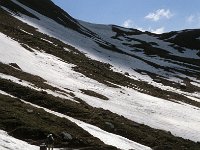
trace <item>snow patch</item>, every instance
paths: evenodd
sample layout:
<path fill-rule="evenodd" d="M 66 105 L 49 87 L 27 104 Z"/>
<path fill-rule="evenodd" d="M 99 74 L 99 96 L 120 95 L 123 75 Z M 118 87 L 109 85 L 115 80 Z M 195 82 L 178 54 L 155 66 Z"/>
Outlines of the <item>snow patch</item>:
<path fill-rule="evenodd" d="M 31 145 L 26 142 L 19 140 L 8 135 L 7 132 L 6 132 L 2 130 L 0 130 L 0 149 L 3 150 L 39 150 L 39 147 L 37 146 Z"/>
<path fill-rule="evenodd" d="M 40 20 L 32 18 L 28 16 L 21 14 L 21 17 L 17 16 L 14 13 L 13 16 L 24 22 L 28 23 L 29 25 L 33 26 L 43 33 L 56 38 L 62 41 L 75 47 L 86 54 L 90 58 L 103 62 L 111 64 L 114 71 L 119 72 L 125 74 L 127 71 L 130 75 L 130 77 L 136 80 L 140 80 L 145 81 L 153 85 L 158 85 L 150 76 L 139 73 L 135 70 L 145 70 L 150 72 L 155 73 L 165 78 L 170 81 L 179 82 L 183 81 L 177 77 L 177 73 L 183 75 L 179 72 L 168 72 L 163 69 L 159 69 L 154 67 L 142 60 L 125 55 L 113 52 L 113 51 L 106 50 L 102 48 L 96 43 L 91 39 L 73 30 L 64 27 L 53 20 L 44 16 L 33 10 L 14 0 L 13 2 L 22 7 L 39 18 Z M 157 64 L 163 67 L 169 67 L 174 68 L 185 71 L 189 69 L 189 68 L 181 66 L 161 58 L 157 57 L 150 57 L 146 56 L 143 52 L 130 52 L 134 49 L 123 45 L 121 41 L 112 38 L 116 33 L 112 31 L 112 26 L 100 25 L 95 25 L 81 21 L 78 22 L 95 33 L 97 33 L 101 38 L 110 43 L 112 43 L 122 50 L 124 50 L 126 53 L 133 54 L 146 60 Z M 148 42 L 153 42 L 158 44 L 158 48 L 163 48 L 173 55 L 182 57 L 199 59 L 199 56 L 196 55 L 197 51 L 193 50 L 186 49 L 183 53 L 178 52 L 177 50 L 170 46 L 171 43 L 160 40 L 156 37 L 150 36 L 146 34 L 142 34 L 136 35 L 122 37 L 124 38 L 132 38 L 137 39 Z M 159 84 L 158 88 L 164 89 L 168 88 L 163 85 Z M 129 44 L 137 44 L 138 42 L 133 40 Z M 131 30 L 127 29 L 128 33 Z M 174 89 L 173 92 L 177 92 Z M 121 40 L 127 40 L 123 39 Z"/>
<path fill-rule="evenodd" d="M 22 29 L 20 29 L 21 31 L 25 33 L 33 36 L 33 34 L 26 31 Z"/>
<path fill-rule="evenodd" d="M 37 91 L 44 91 L 51 95 L 56 96 L 54 97 L 59 97 L 63 99 L 67 99 L 77 103 L 80 103 L 77 101 L 73 100 L 71 96 L 70 95 L 66 96 L 65 97 L 66 93 L 65 94 L 65 95 L 62 94 L 57 92 L 57 93 L 48 89 L 44 89 L 38 88 L 33 84 L 31 83 L 17 78 L 9 75 L 7 75 L 0 73 L 0 78 L 1 78 L 5 79 L 10 80 L 15 83 L 19 84 L 23 86 L 28 87 Z"/>
<path fill-rule="evenodd" d="M 196 86 L 199 87 L 200 87 L 200 83 L 194 82 L 190 82 L 191 84 Z"/>
<path fill-rule="evenodd" d="M 125 150 L 133 149 L 136 150 L 150 150 L 152 149 L 148 147 L 135 142 L 121 136 L 107 132 L 95 126 L 81 121 L 68 116 L 62 114 L 54 111 L 52 111 L 46 108 L 42 107 L 39 106 L 23 100 L 20 100 L 23 102 L 37 108 L 40 108 L 46 111 L 47 112 L 62 118 L 65 118 L 73 122 L 83 129 L 88 132 L 95 137 L 99 138 L 102 141 L 106 144 L 109 145 L 111 145 L 120 149 Z M 17 139 L 14 139 L 14 142 L 17 144 L 20 142 L 15 140 Z M 36 150 L 37 147 L 34 148 L 36 149 L 32 149 L 28 147 L 28 149 L 33 150 Z M 27 149 L 23 149 L 23 146 L 22 149 L 18 149 L 21 150 L 27 150 Z M 0 89 L 0 93 L 6 93 L 1 91 Z M 0 133 L 0 140 L 1 138 L 1 131 Z M 1 147 L 1 143 L 0 141 L 0 145 Z M 3 142 L 2 142 L 3 144 L 5 143 Z M 9 94 L 4 94 L 7 95 Z M 13 149 L 8 149 L 11 150 Z M 29 144 L 28 146 L 30 146 Z M 7 150 L 6 148 L 5 150 Z M 15 150 L 14 148 L 13 150 Z"/>
<path fill-rule="evenodd" d="M 106 109 L 123 116 L 129 119 L 155 128 L 164 130 L 169 131 L 174 135 L 182 137 L 188 139 L 196 141 L 200 141 L 200 126 L 198 125 L 200 122 L 200 108 L 194 109 L 189 104 L 187 106 L 171 102 L 144 94 L 138 92 L 132 89 L 122 87 L 121 88 L 115 88 L 109 87 L 91 79 L 84 76 L 83 75 L 72 70 L 72 65 L 66 63 L 54 56 L 48 54 L 35 51 L 37 55 L 25 49 L 18 43 L 2 34 L 0 34 L 1 47 L 0 52 L 0 58 L 1 62 L 8 64 L 13 62 L 18 64 L 22 70 L 41 77 L 47 81 L 47 82 L 62 88 L 70 89 L 76 96 L 87 102 L 90 106 Z M 102 101 L 98 100 L 94 97 L 88 96 L 80 92 L 79 89 L 91 90 L 105 96 L 110 99 L 107 101 Z M 120 93 L 121 90 L 124 94 Z"/>

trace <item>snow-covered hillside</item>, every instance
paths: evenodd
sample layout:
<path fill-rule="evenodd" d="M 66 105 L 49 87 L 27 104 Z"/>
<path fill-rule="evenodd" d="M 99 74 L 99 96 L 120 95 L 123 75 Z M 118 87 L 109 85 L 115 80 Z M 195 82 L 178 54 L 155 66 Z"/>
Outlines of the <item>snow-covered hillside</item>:
<path fill-rule="evenodd" d="M 120 149 L 136 149 L 141 150 L 154 148 L 152 149 L 176 149 L 180 146 L 190 149 L 199 148 L 200 136 L 200 64 L 199 66 L 200 59 L 198 45 L 195 50 L 194 47 L 185 47 L 174 39 L 179 36 L 178 32 L 169 38 L 166 32 L 163 36 L 140 31 L 133 29 L 128 29 L 112 25 L 98 25 L 76 20 L 67 15 L 62 12 L 62 16 L 57 16 L 62 23 L 59 22 L 55 17 L 51 18 L 51 14 L 46 14 L 32 2 L 28 4 L 23 0 L 9 0 L 9 3 L 1 2 L 1 9 L 2 19 L 15 20 L 14 25 L 8 22 L 0 24 L 0 71 L 1 95 L 5 95 L 21 99 L 24 104 L 28 104 L 37 109 L 42 109 L 55 116 L 64 118 L 74 123 L 82 130 L 86 131 L 92 136 L 96 138 L 96 144 L 100 141 L 106 145 L 110 145 Z M 9 143 L 15 143 L 16 141 L 2 131 L 0 137 L 4 137 L 8 138 Z M 19 88 L 34 92 L 36 99 L 33 95 L 20 92 Z M 4 124 L 0 122 L 0 126 L 4 130 L 11 131 Z M 5 147 L 5 141 L 0 142 L 0 146 Z M 89 142 L 84 147 L 93 145 L 95 143 Z M 59 132 L 54 131 L 59 141 Z M 71 142 L 72 148 L 76 143 Z M 59 12 L 59 8 L 52 8 Z M 59 146 L 64 143 L 57 142 Z M 27 144 L 22 142 L 23 147 Z M 40 96 L 41 93 L 47 96 Z M 186 30 L 181 32 L 190 32 Z M 13 128 L 16 130 L 18 126 Z M 49 4 L 47 0 L 45 3 Z"/>
<path fill-rule="evenodd" d="M 113 50 L 107 49 L 103 47 L 92 38 L 90 38 L 71 29 L 66 28 L 53 20 L 46 17 L 27 7 L 16 1 L 13 1 L 35 16 L 40 20 L 33 18 L 21 14 L 21 17 L 15 16 L 19 19 L 33 26 L 43 33 L 47 34 L 60 40 L 64 42 L 74 46 L 81 51 L 85 53 L 89 57 L 96 60 L 107 63 L 111 65 L 113 70 L 124 74 L 128 72 L 130 78 L 137 80 L 141 80 L 153 85 L 162 89 L 173 91 L 173 92 L 177 90 L 177 93 L 184 95 L 193 95 L 193 97 L 199 97 L 198 93 L 186 93 L 179 90 L 179 85 L 186 85 L 185 81 L 186 77 L 192 84 L 193 82 L 198 86 L 200 86 L 199 83 L 200 83 L 198 74 L 200 73 L 200 68 L 198 64 L 200 58 L 197 54 L 199 50 L 184 48 L 180 51 L 171 43 L 161 40 L 155 35 L 149 35 L 145 33 L 136 33 L 136 36 L 133 31 L 117 27 L 102 25 L 94 25 L 80 21 L 81 24 L 89 29 L 98 35 L 103 40 L 98 42 L 107 41 L 109 44 L 114 46 Z M 124 32 L 125 35 L 117 36 L 117 33 L 114 28 L 117 28 L 120 32 Z M 174 88 L 166 85 L 165 81 L 170 82 L 175 85 Z M 191 60 L 195 64 L 190 64 L 185 60 Z M 158 78 L 161 82 L 157 83 L 155 78 Z M 155 52 L 151 52 L 152 47 L 155 48 Z M 142 47 L 137 47 L 141 45 L 142 44 L 146 46 Z M 148 47 L 146 45 L 154 45 Z M 180 59 L 182 61 L 177 61 Z"/>

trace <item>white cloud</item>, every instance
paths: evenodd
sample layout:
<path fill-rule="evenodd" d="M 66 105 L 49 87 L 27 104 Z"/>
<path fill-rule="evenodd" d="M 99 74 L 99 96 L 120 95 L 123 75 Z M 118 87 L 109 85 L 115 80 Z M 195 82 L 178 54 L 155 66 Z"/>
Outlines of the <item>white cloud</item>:
<path fill-rule="evenodd" d="M 141 31 L 144 32 L 146 31 L 144 28 L 140 27 L 136 27 L 136 29 Z"/>
<path fill-rule="evenodd" d="M 161 19 L 162 18 L 170 19 L 173 15 L 169 9 L 167 10 L 163 9 L 159 9 L 154 12 L 150 13 L 146 16 L 145 15 L 145 19 L 149 19 L 153 21 L 157 21 Z"/>
<path fill-rule="evenodd" d="M 191 23 L 193 23 L 195 18 L 195 15 L 191 15 L 186 18 L 186 22 Z"/>
<path fill-rule="evenodd" d="M 129 19 L 125 21 L 122 25 L 123 27 L 130 28 L 134 26 L 134 22 L 131 20 Z"/>
<path fill-rule="evenodd" d="M 159 27 L 161 28 L 154 29 L 150 29 L 150 32 L 158 34 L 161 34 L 165 32 L 165 28 L 163 27 Z"/>
<path fill-rule="evenodd" d="M 138 27 L 134 22 L 133 20 L 129 19 L 125 21 L 124 22 L 122 25 L 124 27 L 128 28 L 132 28 L 137 29 L 143 32 L 145 31 L 142 27 Z"/>
<path fill-rule="evenodd" d="M 139 27 L 135 24 L 133 20 L 129 19 L 125 21 L 124 22 L 122 25 L 124 27 L 128 28 L 132 28 L 142 31 L 142 32 L 149 31 L 153 33 L 160 34 L 165 32 L 165 28 L 163 27 L 158 28 L 156 29 L 152 29 L 150 26 L 148 29 L 142 28 L 144 27 Z"/>
<path fill-rule="evenodd" d="M 196 14 L 191 14 L 191 15 L 186 17 L 186 23 L 187 23 L 191 25 L 192 24 L 195 26 L 199 27 L 200 23 L 200 13 Z"/>

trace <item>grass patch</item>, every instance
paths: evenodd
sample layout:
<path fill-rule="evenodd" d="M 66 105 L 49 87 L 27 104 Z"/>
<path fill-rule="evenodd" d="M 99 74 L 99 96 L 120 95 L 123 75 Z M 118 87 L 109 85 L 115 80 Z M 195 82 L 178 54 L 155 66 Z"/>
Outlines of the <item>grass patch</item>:
<path fill-rule="evenodd" d="M 44 94 L 40 92 L 22 86 L 12 82 L 8 80 L 0 79 L 0 83 L 1 85 L 0 89 L 12 95 L 30 102 L 44 107 L 61 113 L 94 125 L 99 127 L 109 132 L 117 134 L 125 137 L 136 142 L 152 147 L 156 149 L 163 149 L 166 143 L 172 147 L 175 150 L 179 147 L 183 147 L 186 149 L 192 148 L 194 150 L 200 147 L 200 143 L 196 143 L 185 139 L 173 136 L 171 133 L 167 132 L 161 130 L 153 129 L 145 125 L 136 123 L 127 119 L 123 117 L 106 110 L 99 108 L 94 108 L 88 105 L 80 100 L 80 104 L 54 97 L 52 95 Z M 25 127 L 24 129 L 24 123 L 28 122 L 28 120 L 25 121 L 12 119 L 14 118 L 10 116 L 8 121 L 4 127 L 5 127 L 13 122 L 17 130 L 14 133 L 16 134 L 23 129 L 25 131 L 29 132 L 29 128 Z M 32 124 L 33 132 L 38 130 L 37 121 L 36 124 Z M 13 107 L 11 106 L 6 106 L 0 105 L 2 110 L 3 109 L 7 111 L 6 107 Z M 55 126 L 56 129 L 52 129 L 47 131 L 57 130 L 61 130 Z M 31 111 L 26 110 L 27 114 Z M 45 118 L 46 118 L 46 115 L 41 115 Z M 106 124 L 112 125 L 112 128 Z M 70 130 L 75 127 L 71 126 Z M 14 105 L 20 105 L 12 103 Z M 13 112 L 17 111 L 13 109 Z M 48 116 L 46 120 L 49 120 Z M 47 132 L 44 132 L 45 136 Z M 40 131 L 38 134 L 40 135 Z M 56 120 L 53 121 L 56 122 Z"/>
<path fill-rule="evenodd" d="M 95 92 L 91 90 L 88 90 L 80 89 L 83 93 L 93 97 L 96 97 L 103 100 L 108 100 L 110 99 L 105 96 Z"/>
<path fill-rule="evenodd" d="M 108 64 L 93 60 L 87 57 L 72 46 L 65 44 L 58 40 L 36 31 L 33 27 L 29 26 L 9 15 L 4 11 L 0 7 L 0 14 L 1 12 L 0 20 L 5 23 L 0 23 L 0 31 L 5 34 L 20 42 L 25 44 L 35 49 L 44 51 L 47 53 L 51 54 L 60 58 L 66 62 L 76 65 L 73 69 L 76 71 L 81 73 L 87 77 L 95 80 L 106 85 L 117 88 L 119 87 L 115 85 L 127 86 L 131 88 L 135 88 L 136 87 L 142 89 L 146 89 L 141 92 L 157 97 L 170 100 L 170 99 L 174 99 L 180 102 L 180 95 L 172 92 L 162 90 L 151 85 L 145 82 L 133 80 L 121 73 L 115 72 L 110 69 L 111 66 Z M 166 69 L 168 70 L 171 68 L 166 68 L 150 62 L 139 57 L 132 55 L 130 56 L 133 57 L 151 65 L 156 68 Z M 43 82 L 39 82 L 34 85 L 42 86 L 46 88 L 52 88 L 52 87 L 45 85 L 43 80 Z M 196 76 L 198 76 L 197 73 L 192 73 L 184 71 L 180 73 Z M 40 39 L 42 38 L 49 40 L 55 44 L 50 44 Z M 24 33 L 20 29 L 26 30 L 28 32 L 33 34 L 33 36 Z M 71 50 L 66 52 L 63 48 L 65 47 Z M 198 69 L 197 67 L 193 69 Z M 121 53 L 124 54 L 124 52 Z M 170 97 L 167 96 L 170 95 Z M 200 105 L 194 105 L 199 106 Z M 179 70 L 174 70 L 177 71 Z M 10 72 L 12 71 L 7 71 Z"/>
<path fill-rule="evenodd" d="M 10 135 L 22 140 L 24 140 L 32 144 L 39 145 L 45 141 L 46 137 L 51 132 L 55 138 L 55 147 L 72 147 L 76 148 L 81 147 L 81 148 L 86 147 L 96 147 L 105 148 L 116 149 L 108 145 L 103 144 L 99 139 L 95 138 L 81 128 L 75 124 L 68 120 L 63 118 L 57 117 L 44 111 L 45 110 L 35 108 L 27 104 L 22 103 L 19 99 L 12 98 L 8 96 L 0 95 L 0 128 L 8 132 Z M 70 141 L 63 141 L 61 134 L 63 132 L 67 132 L 74 138 Z"/>

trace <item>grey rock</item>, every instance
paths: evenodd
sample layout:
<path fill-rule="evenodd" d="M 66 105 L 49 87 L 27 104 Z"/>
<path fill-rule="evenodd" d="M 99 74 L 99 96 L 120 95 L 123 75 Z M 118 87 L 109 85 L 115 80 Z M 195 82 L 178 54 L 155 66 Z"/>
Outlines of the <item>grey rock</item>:
<path fill-rule="evenodd" d="M 104 123 L 112 129 L 116 128 L 115 127 L 112 123 L 108 122 L 106 122 Z"/>
<path fill-rule="evenodd" d="M 61 136 L 64 142 L 65 141 L 71 141 L 73 139 L 72 135 L 66 132 L 62 132 L 61 135 Z"/>

